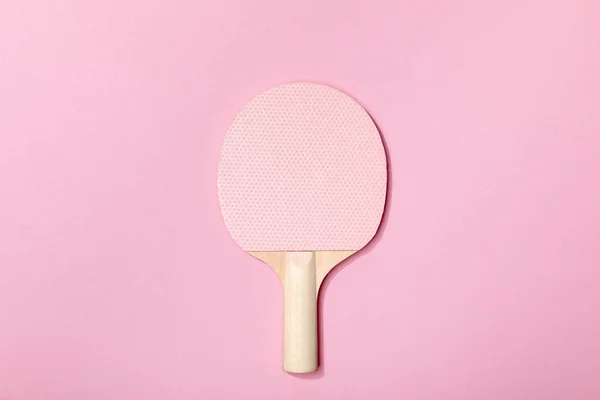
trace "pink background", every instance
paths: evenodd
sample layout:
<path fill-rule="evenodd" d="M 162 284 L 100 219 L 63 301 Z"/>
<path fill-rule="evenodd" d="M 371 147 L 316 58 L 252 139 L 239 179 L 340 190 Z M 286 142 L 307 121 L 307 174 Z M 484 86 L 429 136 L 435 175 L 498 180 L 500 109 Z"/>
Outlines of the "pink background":
<path fill-rule="evenodd" d="M 426 1 L 248 1 L 136 0 L 78 1 L 1 0 L 0 11 L 0 399 L 449 399 L 600 399 L 600 54 L 600 4 L 597 0 Z M 391 181 L 386 216 L 378 235 L 365 251 L 334 271 L 326 282 L 321 295 L 323 363 L 320 373 L 300 378 L 281 372 L 282 292 L 274 272 L 240 250 L 229 237 L 219 211 L 216 183 L 218 150 L 231 118 L 251 97 L 272 85 L 296 80 L 323 82 L 351 94 L 372 114 L 387 145 Z"/>

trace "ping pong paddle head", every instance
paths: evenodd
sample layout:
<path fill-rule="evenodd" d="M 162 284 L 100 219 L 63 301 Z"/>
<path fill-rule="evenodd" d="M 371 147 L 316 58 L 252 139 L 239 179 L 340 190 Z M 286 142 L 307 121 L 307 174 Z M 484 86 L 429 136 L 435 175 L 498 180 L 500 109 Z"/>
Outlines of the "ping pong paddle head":
<path fill-rule="evenodd" d="M 320 286 L 327 273 L 339 263 L 364 247 L 375 235 L 383 215 L 387 186 L 387 166 L 385 152 L 378 130 L 366 111 L 350 97 L 332 87 L 311 83 L 291 83 L 277 86 L 262 93 L 250 101 L 235 117 L 224 139 L 218 168 L 218 191 L 224 221 L 233 239 L 244 250 L 271 266 L 280 277 L 284 290 L 284 330 L 283 369 L 288 372 L 303 373 L 315 371 L 318 367 L 317 326 L 317 299 Z"/>

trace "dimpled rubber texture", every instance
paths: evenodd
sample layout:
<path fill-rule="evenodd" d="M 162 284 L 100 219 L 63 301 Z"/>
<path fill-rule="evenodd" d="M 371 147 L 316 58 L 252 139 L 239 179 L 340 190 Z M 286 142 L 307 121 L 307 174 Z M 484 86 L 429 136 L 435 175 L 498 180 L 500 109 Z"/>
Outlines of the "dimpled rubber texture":
<path fill-rule="evenodd" d="M 246 251 L 286 251 L 359 250 L 371 240 L 378 228 L 384 209 L 387 185 L 387 169 L 385 151 L 377 128 L 367 113 L 359 104 L 343 93 L 327 86 L 310 83 L 292 83 L 277 86 L 262 93 L 249 102 L 234 119 L 225 137 L 221 152 L 218 175 L 218 188 L 221 207 L 225 223 L 233 239 Z"/>

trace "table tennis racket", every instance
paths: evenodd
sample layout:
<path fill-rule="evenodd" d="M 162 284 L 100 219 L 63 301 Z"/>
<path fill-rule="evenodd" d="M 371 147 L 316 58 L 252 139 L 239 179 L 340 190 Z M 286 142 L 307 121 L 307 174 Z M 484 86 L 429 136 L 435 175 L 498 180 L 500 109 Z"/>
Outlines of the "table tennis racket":
<path fill-rule="evenodd" d="M 385 151 L 377 128 L 365 110 L 350 97 L 332 87 L 311 83 L 291 83 L 277 86 L 260 94 L 249 102 L 235 117 L 224 139 L 218 169 L 218 192 L 224 221 L 233 239 L 242 249 L 271 266 L 280 277 L 284 290 L 283 370 L 294 373 L 306 373 L 318 369 L 317 330 L 317 299 L 320 285 L 327 274 L 337 264 L 365 246 L 376 233 L 383 214 L 387 187 L 387 168 Z"/>

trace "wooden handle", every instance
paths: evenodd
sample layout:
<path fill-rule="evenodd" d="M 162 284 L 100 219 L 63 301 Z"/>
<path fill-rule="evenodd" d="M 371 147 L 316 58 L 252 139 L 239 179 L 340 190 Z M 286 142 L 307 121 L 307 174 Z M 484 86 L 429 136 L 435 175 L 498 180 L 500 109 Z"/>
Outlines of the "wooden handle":
<path fill-rule="evenodd" d="M 283 370 L 292 373 L 306 373 L 316 371 L 318 367 L 317 310 L 317 288 L 316 257 L 315 252 L 285 252 L 285 270 L 283 282 L 284 290 L 284 332 L 283 355 Z"/>
<path fill-rule="evenodd" d="M 303 373 L 312 372 L 318 369 L 317 308 L 317 299 L 320 286 L 328 272 L 340 262 L 354 254 L 353 250 L 334 251 L 298 252 L 255 251 L 249 253 L 272 267 L 280 278 L 284 288 L 284 330 L 283 369 L 288 372 L 295 373 Z"/>

